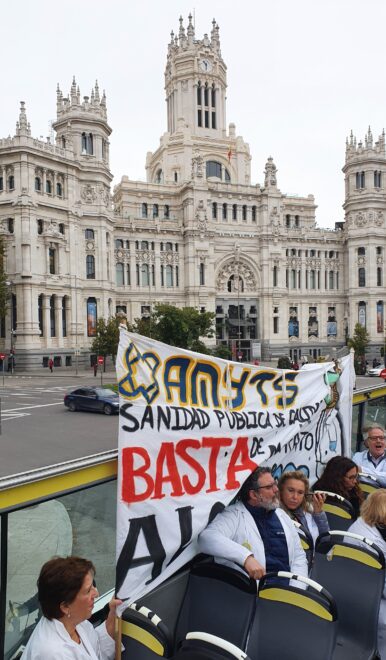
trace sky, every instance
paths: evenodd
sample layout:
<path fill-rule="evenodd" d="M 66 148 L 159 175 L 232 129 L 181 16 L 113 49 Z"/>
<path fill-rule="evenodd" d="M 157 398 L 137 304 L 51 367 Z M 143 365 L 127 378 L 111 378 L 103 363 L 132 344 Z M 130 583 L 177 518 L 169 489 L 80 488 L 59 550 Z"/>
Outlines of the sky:
<path fill-rule="evenodd" d="M 235 122 L 237 134 L 249 143 L 252 156 L 251 183 L 263 183 L 265 162 L 271 155 L 278 169 L 278 186 L 283 193 L 302 196 L 313 194 L 317 205 L 316 220 L 319 227 L 334 227 L 336 221 L 343 221 L 344 181 L 341 169 L 344 164 L 346 138 L 352 129 L 358 140 L 363 139 L 370 124 L 375 141 L 386 124 L 386 86 L 384 80 L 386 2 L 380 0 L 313 0 L 196 0 L 108 0 L 64 0 L 60 2 L 15 0 L 2 5 L 0 27 L 0 51 L 2 63 L 0 118 L 0 137 L 14 135 L 20 101 L 25 101 L 33 137 L 46 137 L 50 132 L 50 122 L 56 118 L 56 84 L 67 95 L 74 74 L 82 95 L 89 95 L 96 78 L 101 90 L 106 89 L 108 120 L 113 131 L 110 141 L 110 165 L 116 185 L 124 174 L 135 180 L 145 180 L 145 153 L 155 150 L 166 127 L 166 106 L 163 86 L 167 47 L 171 30 L 178 31 L 178 18 L 183 15 L 185 26 L 190 11 L 195 15 L 196 39 L 210 32 L 213 17 L 219 23 L 222 55 L 228 68 L 227 123 Z"/>

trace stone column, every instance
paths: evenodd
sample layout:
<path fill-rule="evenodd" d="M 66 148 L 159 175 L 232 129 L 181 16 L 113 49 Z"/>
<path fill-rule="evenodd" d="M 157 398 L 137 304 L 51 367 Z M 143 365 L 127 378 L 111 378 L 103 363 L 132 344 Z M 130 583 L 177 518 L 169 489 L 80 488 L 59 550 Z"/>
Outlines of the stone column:
<path fill-rule="evenodd" d="M 55 330 L 56 330 L 55 334 L 57 341 L 58 348 L 61 348 L 63 343 L 62 319 L 62 295 L 55 295 Z"/>
<path fill-rule="evenodd" d="M 44 294 L 43 297 L 43 335 L 45 340 L 46 348 L 51 347 L 52 344 L 51 339 L 50 311 L 50 295 Z"/>

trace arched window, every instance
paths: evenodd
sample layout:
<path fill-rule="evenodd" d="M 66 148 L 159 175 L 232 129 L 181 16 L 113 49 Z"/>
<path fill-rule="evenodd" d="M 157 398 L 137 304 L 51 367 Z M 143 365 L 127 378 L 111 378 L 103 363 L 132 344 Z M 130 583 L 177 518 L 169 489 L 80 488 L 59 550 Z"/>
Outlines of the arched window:
<path fill-rule="evenodd" d="M 14 233 L 14 220 L 13 218 L 9 218 L 7 223 L 8 225 L 8 232 L 12 234 Z"/>
<path fill-rule="evenodd" d="M 310 289 L 314 289 L 316 288 L 315 271 L 316 270 L 311 270 L 310 273 Z"/>
<path fill-rule="evenodd" d="M 58 227 L 59 231 L 60 234 L 64 235 L 65 231 L 65 228 L 63 223 L 59 223 Z"/>
<path fill-rule="evenodd" d="M 217 219 L 217 204 L 218 203 L 214 202 L 212 204 L 212 217 L 213 219 Z"/>
<path fill-rule="evenodd" d="M 166 272 L 166 287 L 171 288 L 169 287 L 173 287 L 173 269 L 171 265 L 167 265 L 165 270 Z"/>
<path fill-rule="evenodd" d="M 366 285 L 366 273 L 365 268 L 362 267 L 358 269 L 358 287 L 365 287 Z"/>
<path fill-rule="evenodd" d="M 115 248 L 118 249 L 122 249 L 123 247 L 123 240 L 121 239 L 116 239 L 115 242 Z"/>
<path fill-rule="evenodd" d="M 155 176 L 155 181 L 158 185 L 159 184 L 163 183 L 163 174 L 162 169 L 158 169 Z"/>
<path fill-rule="evenodd" d="M 12 189 L 13 191 L 15 187 L 15 180 L 13 175 L 10 175 L 8 178 L 8 188 L 11 192 Z"/>
<path fill-rule="evenodd" d="M 222 205 L 222 218 L 225 220 L 227 220 L 227 205 L 228 204 L 224 203 Z"/>
<path fill-rule="evenodd" d="M 295 269 L 291 269 L 291 288 L 294 289 L 296 288 L 296 271 Z"/>
<path fill-rule="evenodd" d="M 199 268 L 199 280 L 200 286 L 204 286 L 205 284 L 205 267 L 204 263 L 200 263 Z"/>
<path fill-rule="evenodd" d="M 200 106 L 202 105 L 202 90 L 201 81 L 198 81 L 197 90 L 197 105 Z"/>
<path fill-rule="evenodd" d="M 169 218 L 170 216 L 170 209 L 169 205 L 165 205 L 164 208 L 164 218 Z"/>
<path fill-rule="evenodd" d="M 382 279 L 383 281 L 382 274 L 382 269 L 381 267 L 377 267 L 377 286 L 382 286 Z"/>
<path fill-rule="evenodd" d="M 37 222 L 37 232 L 39 235 L 43 233 L 43 221 L 42 219 L 38 219 Z"/>
<path fill-rule="evenodd" d="M 256 222 L 256 206 L 252 206 L 252 222 Z"/>
<path fill-rule="evenodd" d="M 232 220 L 237 220 L 237 204 L 233 204 L 232 207 Z"/>
<path fill-rule="evenodd" d="M 275 266 L 273 268 L 273 286 L 276 287 L 277 287 L 278 283 L 278 268 L 279 267 Z"/>
<path fill-rule="evenodd" d="M 48 194 L 52 194 L 52 184 L 51 180 L 47 179 L 46 182 L 46 193 Z"/>
<path fill-rule="evenodd" d="M 81 141 L 81 149 L 82 155 L 93 155 L 93 137 L 92 133 L 88 133 L 83 132 L 82 134 Z"/>
<path fill-rule="evenodd" d="M 0 192 L 3 191 L 4 187 L 4 180 L 2 176 L 0 176 Z"/>
<path fill-rule="evenodd" d="M 123 286 L 124 284 L 124 264 L 118 262 L 116 265 L 116 282 L 117 286 Z"/>
<path fill-rule="evenodd" d="M 66 140 L 64 136 L 62 136 L 61 139 L 61 146 L 62 148 L 66 148 Z"/>
<path fill-rule="evenodd" d="M 358 256 L 363 256 L 366 254 L 366 250 L 365 247 L 358 247 L 357 252 Z"/>
<path fill-rule="evenodd" d="M 54 248 L 49 248 L 48 254 L 49 260 L 49 273 L 51 274 L 55 274 L 56 272 L 56 249 Z"/>
<path fill-rule="evenodd" d="M 295 219 L 294 223 L 296 228 L 300 227 L 299 226 L 299 216 L 297 215 L 295 215 Z"/>
<path fill-rule="evenodd" d="M 148 207 L 147 203 L 142 203 L 141 208 L 141 217 L 143 218 L 147 218 L 148 216 Z"/>
<path fill-rule="evenodd" d="M 149 242 L 144 240 L 142 241 L 141 242 L 141 249 L 144 250 L 148 250 L 149 248 Z"/>
<path fill-rule="evenodd" d="M 379 188 L 381 187 L 381 171 L 376 171 L 378 170 L 374 171 L 374 187 Z"/>
<path fill-rule="evenodd" d="M 148 287 L 150 284 L 149 272 L 149 268 L 148 264 L 142 264 L 141 269 L 141 283 L 142 287 Z"/>
<path fill-rule="evenodd" d="M 222 178 L 222 164 L 216 161 L 207 161 L 206 164 L 206 177 L 215 177 L 221 180 Z"/>
<path fill-rule="evenodd" d="M 55 295 L 51 295 L 50 298 L 50 336 L 55 338 L 56 334 L 55 305 L 56 297 Z"/>
<path fill-rule="evenodd" d="M 363 171 L 356 173 L 356 189 L 361 189 L 365 188 L 365 172 Z"/>
<path fill-rule="evenodd" d="M 334 289 L 334 271 L 329 271 L 329 289 Z"/>
<path fill-rule="evenodd" d="M 62 197 L 63 195 L 63 190 L 62 183 L 58 182 L 56 185 L 56 194 L 58 197 Z"/>
<path fill-rule="evenodd" d="M 40 336 L 43 336 L 44 332 L 43 317 L 43 302 L 44 298 L 42 293 L 38 297 L 38 320 L 39 326 Z"/>
<path fill-rule="evenodd" d="M 166 242 L 165 246 L 165 250 L 168 251 L 173 251 L 173 244 L 170 242 Z"/>
<path fill-rule="evenodd" d="M 248 206 L 244 205 L 242 207 L 242 220 L 245 221 L 247 220 L 247 207 Z"/>
<path fill-rule="evenodd" d="M 63 337 L 67 337 L 67 310 L 68 298 L 67 296 L 63 296 L 62 301 L 62 333 Z"/>
<path fill-rule="evenodd" d="M 86 278 L 89 279 L 95 279 L 95 257 L 92 255 L 87 255 L 86 258 Z"/>
<path fill-rule="evenodd" d="M 40 192 L 41 192 L 41 180 L 39 176 L 35 177 L 35 191 Z"/>
<path fill-rule="evenodd" d="M 159 208 L 158 204 L 153 204 L 153 210 L 152 214 L 153 218 L 157 218 L 159 215 Z"/>
<path fill-rule="evenodd" d="M 86 228 L 85 231 L 85 238 L 88 239 L 94 239 L 94 230 L 90 228 Z"/>

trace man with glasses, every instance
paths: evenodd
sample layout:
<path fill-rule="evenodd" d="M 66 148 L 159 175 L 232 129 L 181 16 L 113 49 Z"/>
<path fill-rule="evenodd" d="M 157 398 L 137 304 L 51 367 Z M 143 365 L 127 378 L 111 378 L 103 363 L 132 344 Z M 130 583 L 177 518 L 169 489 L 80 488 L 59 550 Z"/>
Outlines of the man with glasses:
<path fill-rule="evenodd" d="M 382 487 L 386 487 L 386 441 L 384 427 L 378 424 L 371 424 L 364 432 L 366 450 L 361 452 L 356 452 L 353 456 L 353 460 L 358 466 L 360 472 L 367 473 L 375 477 Z"/>
<path fill-rule="evenodd" d="M 279 507 L 277 482 L 273 479 L 270 469 L 261 467 L 255 470 L 248 478 L 239 491 L 237 502 L 227 507 L 216 517 L 199 536 L 199 547 L 200 551 L 214 556 L 222 562 L 240 570 L 244 569 L 251 578 L 258 580 L 267 572 L 285 570 L 304 576 L 308 575 L 306 556 L 293 523 L 287 514 Z"/>

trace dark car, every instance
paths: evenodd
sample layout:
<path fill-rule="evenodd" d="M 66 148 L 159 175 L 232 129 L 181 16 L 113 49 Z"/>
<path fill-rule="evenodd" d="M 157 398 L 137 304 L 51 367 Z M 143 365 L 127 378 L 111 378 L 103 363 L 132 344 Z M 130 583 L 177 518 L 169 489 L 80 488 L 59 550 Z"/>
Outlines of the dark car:
<path fill-rule="evenodd" d="M 83 387 L 66 394 L 64 398 L 64 405 L 68 407 L 71 412 L 82 410 L 96 412 L 102 412 L 107 415 L 110 415 L 119 412 L 119 397 L 113 390 L 97 387 Z"/>

